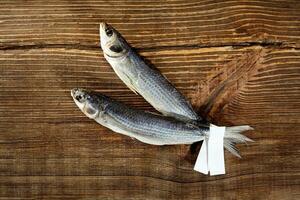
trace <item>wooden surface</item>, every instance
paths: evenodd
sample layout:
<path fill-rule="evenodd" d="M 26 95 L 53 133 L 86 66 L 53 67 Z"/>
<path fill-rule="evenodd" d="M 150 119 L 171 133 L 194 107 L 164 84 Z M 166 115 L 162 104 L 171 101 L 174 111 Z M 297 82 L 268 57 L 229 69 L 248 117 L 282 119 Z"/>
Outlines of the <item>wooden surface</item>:
<path fill-rule="evenodd" d="M 207 199 L 300 199 L 300 15 L 300 1 L 235 1 L 185 1 L 181 0 L 163 1 L 146 0 L 136 1 L 124 1 L 120 0 L 104 1 L 89 0 L 84 1 L 0 0 L 0 9 L 0 199 Z M 152 62 L 191 102 L 197 111 L 203 113 L 213 122 L 220 125 L 234 125 L 249 124 L 256 130 L 246 133 L 255 143 L 239 146 L 243 159 L 238 159 L 226 152 L 226 175 L 213 177 L 205 176 L 192 170 L 199 146 L 194 150 L 187 145 L 169 146 L 151 146 L 114 133 L 86 118 L 74 104 L 70 96 L 70 90 L 75 87 L 82 87 L 99 91 L 141 109 L 154 110 L 143 99 L 129 91 L 113 72 L 104 59 L 99 44 L 98 25 L 103 21 L 113 24 L 144 57 Z"/>

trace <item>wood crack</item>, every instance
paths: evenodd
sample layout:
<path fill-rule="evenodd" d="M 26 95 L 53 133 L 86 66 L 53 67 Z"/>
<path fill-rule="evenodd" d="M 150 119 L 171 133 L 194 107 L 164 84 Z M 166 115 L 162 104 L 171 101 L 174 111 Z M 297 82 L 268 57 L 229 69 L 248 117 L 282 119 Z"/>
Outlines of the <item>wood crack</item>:
<path fill-rule="evenodd" d="M 139 51 L 144 51 L 142 52 L 157 50 L 166 50 L 187 49 L 212 48 L 233 47 L 233 48 L 237 47 L 253 47 L 257 46 L 264 47 L 277 48 L 284 49 L 297 48 L 294 44 L 290 43 L 286 43 L 279 41 L 260 41 L 256 42 L 241 42 L 237 43 L 233 42 L 217 44 L 206 44 L 184 45 L 177 45 L 161 46 L 153 47 L 137 48 L 133 48 Z M 26 45 L 28 44 L 22 45 L 14 45 L 0 44 L 0 50 L 26 50 L 35 49 L 58 48 L 75 49 L 84 50 L 96 50 L 101 49 L 99 44 L 95 45 L 81 44 L 38 44 Z"/>
<path fill-rule="evenodd" d="M 207 79 L 207 83 L 202 90 L 210 94 L 206 100 L 201 104 L 200 110 L 203 115 L 208 117 L 212 121 L 220 121 L 219 119 L 221 116 L 222 111 L 231 101 L 242 89 L 246 85 L 248 81 L 257 71 L 260 67 L 261 62 L 264 56 L 268 50 L 258 47 L 247 52 L 235 59 L 227 63 L 222 66 L 218 66 L 215 70 Z"/>

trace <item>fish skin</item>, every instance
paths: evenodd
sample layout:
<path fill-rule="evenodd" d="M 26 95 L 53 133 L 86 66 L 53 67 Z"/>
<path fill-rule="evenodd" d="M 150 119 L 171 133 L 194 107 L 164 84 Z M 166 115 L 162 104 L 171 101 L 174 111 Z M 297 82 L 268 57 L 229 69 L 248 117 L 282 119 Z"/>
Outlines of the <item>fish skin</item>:
<path fill-rule="evenodd" d="M 148 144 L 157 145 L 191 144 L 192 143 L 203 140 L 207 135 L 209 128 L 196 126 L 190 123 L 181 121 L 173 118 L 135 109 L 120 102 L 114 100 L 106 96 L 99 93 L 91 92 L 81 89 L 74 89 L 70 92 L 77 106 L 90 118 L 93 119 L 100 124 L 116 132 L 136 139 Z M 78 96 L 82 96 L 81 100 L 79 100 Z"/>
<path fill-rule="evenodd" d="M 148 66 L 142 58 L 137 54 L 120 34 L 119 32 L 109 25 L 102 23 L 100 25 L 100 41 L 104 56 L 119 77 L 130 89 L 136 93 L 138 93 L 157 110 L 164 115 L 173 117 L 183 121 L 199 121 L 203 120 L 193 109 L 190 103 L 186 99 L 159 71 Z M 108 36 L 107 33 L 113 32 L 112 36 Z"/>
<path fill-rule="evenodd" d="M 158 71 L 148 66 L 145 62 L 131 47 L 121 35 L 121 34 L 112 27 L 104 23 L 100 23 L 100 41 L 104 56 L 119 77 L 130 89 L 136 93 L 138 93 L 156 109 L 164 115 L 173 117 L 184 122 L 209 129 L 210 124 L 200 116 L 195 113 L 191 105 L 179 91 Z M 240 157 L 240 156 L 234 144 L 252 142 L 254 141 L 241 134 L 243 131 L 253 130 L 253 128 L 247 125 L 242 125 L 240 126 L 226 127 L 224 138 L 224 146 L 228 151 L 237 156 Z M 209 136 L 209 130 L 207 134 Z"/>

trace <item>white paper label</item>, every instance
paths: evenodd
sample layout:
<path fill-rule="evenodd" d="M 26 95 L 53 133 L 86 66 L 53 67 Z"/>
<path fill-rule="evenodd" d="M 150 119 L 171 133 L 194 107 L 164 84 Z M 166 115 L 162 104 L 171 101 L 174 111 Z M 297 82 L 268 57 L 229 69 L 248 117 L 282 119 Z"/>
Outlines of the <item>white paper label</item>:
<path fill-rule="evenodd" d="M 199 153 L 194 167 L 194 170 L 200 172 L 204 174 L 208 174 L 209 170 L 208 166 L 208 162 L 207 157 L 208 157 L 207 152 L 208 154 L 207 149 L 207 142 L 209 141 L 205 140 L 203 142 Z"/>
<path fill-rule="evenodd" d="M 225 174 L 224 150 L 223 144 L 223 140 L 225 132 L 225 127 L 220 127 L 213 125 L 210 126 L 210 131 L 208 140 L 204 140 L 196 161 L 194 168 L 195 171 L 198 171 L 204 174 L 208 174 L 209 171 L 211 175 L 216 175 Z"/>

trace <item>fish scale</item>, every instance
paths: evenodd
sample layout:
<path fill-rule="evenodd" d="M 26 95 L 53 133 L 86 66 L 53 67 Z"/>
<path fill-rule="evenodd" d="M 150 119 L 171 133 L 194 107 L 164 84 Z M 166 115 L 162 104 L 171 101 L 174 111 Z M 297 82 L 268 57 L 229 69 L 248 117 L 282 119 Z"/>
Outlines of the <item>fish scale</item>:
<path fill-rule="evenodd" d="M 183 122 L 189 122 L 194 125 L 207 128 L 211 126 L 209 123 L 196 114 L 191 105 L 179 91 L 158 71 L 150 67 L 131 47 L 121 35 L 121 34 L 112 27 L 104 23 L 100 23 L 100 41 L 104 56 L 119 77 L 130 89 L 136 93 L 138 93 L 156 109 L 164 115 L 172 117 Z M 159 134 L 162 128 L 165 131 L 164 136 L 160 135 L 160 141 L 156 140 L 154 143 L 159 144 L 178 144 L 179 141 L 191 142 L 193 134 L 189 139 L 189 132 L 182 134 L 180 127 L 166 127 L 161 125 L 154 128 L 151 123 L 147 123 L 150 128 L 144 128 L 144 131 L 150 134 L 152 130 Z M 252 140 L 239 133 L 248 130 L 253 130 L 250 126 L 246 125 L 242 126 L 226 127 L 224 138 L 224 147 L 238 157 L 239 155 L 234 145 L 236 143 L 241 143 Z M 135 137 L 147 143 L 153 143 L 153 138 L 145 137 L 140 136 L 144 133 L 140 133 L 132 137 Z M 110 125 L 106 125 L 117 132 L 123 133 L 118 126 Z M 133 124 L 129 127 L 137 128 L 137 130 L 143 132 Z M 161 123 L 159 120 L 155 123 Z"/>
<path fill-rule="evenodd" d="M 157 102 L 163 102 L 164 104 L 164 108 L 169 107 L 167 110 L 172 110 L 172 112 L 177 113 L 184 113 L 184 116 L 188 115 L 191 116 L 194 114 L 188 114 L 184 106 L 179 106 L 177 105 L 181 103 L 175 100 L 177 99 L 174 99 L 174 94 L 172 97 L 172 92 L 166 92 L 166 89 L 164 89 L 158 84 L 156 84 L 160 81 L 155 80 L 155 78 L 148 77 L 144 76 L 141 77 L 143 77 L 141 82 L 145 83 L 144 84 L 144 87 L 148 87 L 149 89 L 149 93 L 155 98 L 153 99 L 157 99 Z M 194 116 L 194 119 L 196 119 L 196 116 Z M 149 80 L 149 84 L 148 82 Z"/>
<path fill-rule="evenodd" d="M 157 144 L 157 143 L 162 144 L 189 144 L 203 139 L 205 135 L 208 130 L 206 127 L 202 128 L 180 121 L 166 117 L 151 113 L 134 109 L 121 103 L 111 99 L 103 95 L 97 94 L 98 95 L 92 94 L 90 99 L 93 99 L 93 102 L 102 102 L 95 106 L 98 112 L 103 112 L 94 119 L 103 125 L 108 127 L 110 123 L 118 127 L 118 130 L 120 130 L 126 135 L 132 136 L 145 142 L 142 138 L 144 137 L 148 137 L 146 143 Z M 109 119 L 112 121 L 104 123 L 103 118 Z M 102 111 L 100 111 L 102 107 L 106 108 Z M 127 131 L 130 131 L 129 135 Z M 85 105 L 89 106 L 90 104 Z"/>
<path fill-rule="evenodd" d="M 143 73 L 139 78 L 138 86 L 134 86 L 139 88 L 139 92 L 142 96 L 147 98 L 149 102 L 156 102 L 152 104 L 155 107 L 159 107 L 158 110 L 167 115 L 174 116 L 172 113 L 180 113 L 180 115 L 187 116 L 192 119 L 196 120 L 198 117 L 196 113 L 188 108 L 187 103 L 185 99 L 181 99 L 179 92 L 171 86 L 159 75 L 152 75 L 158 72 L 152 72 L 152 69 L 148 69 L 149 73 Z M 159 103 L 162 106 L 158 106 Z M 138 65 L 136 68 L 139 69 Z"/>
<path fill-rule="evenodd" d="M 145 119 L 144 118 L 130 112 L 123 111 L 122 113 L 114 112 L 113 108 L 107 111 L 111 116 L 115 116 L 113 117 L 122 124 L 126 125 L 128 128 L 133 130 L 143 132 L 144 134 L 151 133 L 154 131 L 163 133 L 162 138 L 165 134 L 167 137 L 173 133 L 175 132 L 173 131 L 178 129 L 176 125 L 174 126 L 167 126 L 170 125 L 163 120 L 163 123 L 159 123 L 157 122 L 161 122 L 158 117 L 156 121 L 149 121 Z M 143 125 L 147 124 L 147 126 Z M 119 106 L 118 109 L 120 109 Z"/>
<path fill-rule="evenodd" d="M 104 126 L 118 133 L 135 138 L 145 143 L 156 145 L 190 144 L 208 138 L 210 134 L 210 128 L 205 125 L 191 123 L 186 121 L 182 121 L 177 119 L 156 114 L 136 109 L 133 108 L 99 93 L 93 92 L 89 92 L 85 90 L 74 88 L 71 92 L 73 99 L 78 107 L 90 118 Z M 253 141 L 240 133 L 240 132 L 253 129 L 249 126 L 235 126 L 233 127 L 227 127 L 224 136 L 224 144 L 225 148 L 238 157 L 239 155 L 237 151 L 233 144 L 249 141 Z"/>
<path fill-rule="evenodd" d="M 138 93 L 156 109 L 164 115 L 174 117 L 180 119 L 201 121 L 201 117 L 195 113 L 192 107 L 182 94 L 158 71 L 152 68 L 138 55 L 118 32 L 110 26 L 102 24 L 100 28 L 101 46 L 105 57 L 121 80 L 132 90 L 136 93 Z M 106 34 L 106 30 L 109 30 L 109 35 Z"/>

